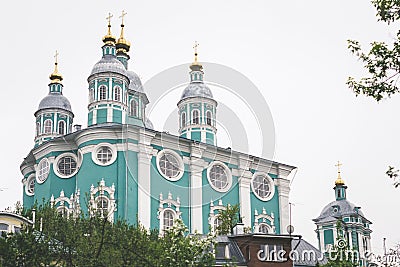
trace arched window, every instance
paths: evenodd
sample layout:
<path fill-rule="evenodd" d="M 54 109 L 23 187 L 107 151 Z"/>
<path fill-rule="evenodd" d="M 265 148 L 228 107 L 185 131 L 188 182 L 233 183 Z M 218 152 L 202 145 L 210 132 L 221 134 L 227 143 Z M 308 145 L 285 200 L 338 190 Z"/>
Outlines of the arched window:
<path fill-rule="evenodd" d="M 259 227 L 259 233 L 268 234 L 269 230 L 269 229 L 268 225 L 264 224 L 260 224 Z"/>
<path fill-rule="evenodd" d="M 211 111 L 207 111 L 206 114 L 206 124 L 208 125 L 212 125 L 212 116 Z"/>
<path fill-rule="evenodd" d="M 107 98 L 107 87 L 103 85 L 102 84 L 99 88 L 99 100 L 106 100 Z"/>
<path fill-rule="evenodd" d="M 108 217 L 108 213 L 109 203 L 108 198 L 104 197 L 105 196 L 101 196 L 97 198 L 96 203 L 97 207 L 96 211 L 99 213 L 102 218 L 104 217 Z"/>
<path fill-rule="evenodd" d="M 220 219 L 218 215 L 216 215 L 215 219 L 214 217 L 213 227 L 214 233 L 217 233 L 219 229 L 218 229 L 221 224 L 222 224 L 222 220 Z"/>
<path fill-rule="evenodd" d="M 183 112 L 181 114 L 181 127 L 184 127 L 186 124 L 186 114 L 187 113 Z"/>
<path fill-rule="evenodd" d="M 193 110 L 192 115 L 192 124 L 199 124 L 199 110 Z"/>
<path fill-rule="evenodd" d="M 94 90 L 92 87 L 89 91 L 89 101 L 90 103 L 94 101 Z"/>
<path fill-rule="evenodd" d="M 136 100 L 132 99 L 130 102 L 130 115 L 136 117 L 138 117 L 138 104 Z"/>
<path fill-rule="evenodd" d="M 45 119 L 44 126 L 44 133 L 47 134 L 52 133 L 52 121 L 51 119 L 47 119 L 46 121 Z"/>
<path fill-rule="evenodd" d="M 63 121 L 59 121 L 58 126 L 58 132 L 60 135 L 64 135 L 65 133 L 65 122 Z"/>
<path fill-rule="evenodd" d="M 164 213 L 163 224 L 164 230 L 166 230 L 172 227 L 174 222 L 174 215 L 173 211 L 169 210 L 165 210 Z"/>
<path fill-rule="evenodd" d="M 36 135 L 39 136 L 40 134 L 40 124 L 41 123 L 37 122 L 36 127 Z"/>
<path fill-rule="evenodd" d="M 117 101 L 121 101 L 121 88 L 119 86 L 115 86 L 114 89 L 114 100 Z"/>

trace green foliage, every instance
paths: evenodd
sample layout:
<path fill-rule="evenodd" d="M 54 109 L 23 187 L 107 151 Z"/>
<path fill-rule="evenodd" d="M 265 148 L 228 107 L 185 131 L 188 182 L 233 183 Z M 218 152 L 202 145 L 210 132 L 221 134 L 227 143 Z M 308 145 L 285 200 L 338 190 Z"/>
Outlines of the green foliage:
<path fill-rule="evenodd" d="M 383 42 L 372 42 L 371 45 L 370 50 L 366 52 L 362 51 L 361 47 L 358 41 L 348 40 L 348 47 L 351 53 L 357 56 L 360 61 L 364 64 L 364 68 L 368 71 L 369 76 L 356 81 L 353 77 L 348 77 L 347 84 L 357 96 L 361 94 L 374 98 L 377 102 L 386 97 L 390 97 L 399 92 L 398 80 L 400 71 L 400 31 L 399 31 L 393 43 L 389 45 Z M 389 24 L 394 21 L 398 20 L 400 17 L 400 0 L 373 0 L 372 3 L 376 7 L 378 19 Z"/>
<path fill-rule="evenodd" d="M 0 240 L 0 267 L 17 266 L 58 266 L 62 267 L 83 266 L 195 266 L 210 266 L 214 260 L 213 251 L 214 240 L 212 236 L 204 237 L 197 235 L 187 236 L 187 229 L 181 221 L 176 221 L 176 226 L 167 231 L 164 236 L 160 236 L 158 230 L 149 231 L 139 224 L 131 226 L 124 221 L 118 221 L 113 224 L 101 217 L 89 217 L 82 215 L 77 218 L 65 218 L 47 204 L 37 208 L 36 214 L 36 230 L 30 227 L 22 230 L 20 234 L 10 234 Z M 40 224 L 43 231 L 38 230 Z M 24 213 L 30 214 L 31 210 Z"/>
<path fill-rule="evenodd" d="M 239 209 L 239 205 L 237 204 L 232 206 L 228 204 L 225 209 L 226 210 L 220 210 L 218 216 L 218 218 L 221 222 L 217 229 L 218 234 L 223 235 L 228 235 L 233 233 L 233 229 L 236 224 L 240 221 Z"/>

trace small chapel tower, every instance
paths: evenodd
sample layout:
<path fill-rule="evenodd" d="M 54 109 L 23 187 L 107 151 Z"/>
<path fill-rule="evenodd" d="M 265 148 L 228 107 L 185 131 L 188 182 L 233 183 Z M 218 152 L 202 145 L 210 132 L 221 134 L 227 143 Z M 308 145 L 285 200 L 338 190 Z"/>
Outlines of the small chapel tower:
<path fill-rule="evenodd" d="M 56 50 L 55 61 L 55 65 L 53 73 L 50 75 L 49 94 L 41 100 L 38 109 L 35 113 L 36 123 L 35 146 L 37 146 L 46 141 L 56 137 L 68 134 L 72 131 L 72 126 L 74 115 L 69 101 L 63 94 L 63 86 L 62 82 L 63 78 L 58 69 L 58 53 Z"/>
<path fill-rule="evenodd" d="M 372 231 L 369 226 L 373 223 L 367 219 L 361 210 L 361 207 L 355 205 L 347 200 L 346 191 L 347 187 L 341 176 L 340 166 L 343 164 L 337 162 L 338 174 L 334 188 L 336 200 L 326 205 L 319 216 L 314 221 L 317 227 L 316 231 L 319 243 L 319 247 L 321 251 L 326 252 L 338 246 L 343 246 L 352 251 L 356 251 L 359 258 L 358 266 L 367 266 L 368 262 L 367 261 L 366 253 L 371 251 L 371 235 Z"/>
<path fill-rule="evenodd" d="M 179 135 L 186 138 L 214 145 L 217 145 L 216 136 L 216 111 L 217 103 L 213 98 L 212 92 L 203 80 L 204 76 L 203 67 L 198 61 L 198 55 L 197 50 L 198 44 L 195 43 L 194 49 L 195 51 L 194 56 L 194 61 L 190 66 L 190 82 L 183 92 L 180 100 L 177 105 L 178 106 L 179 120 Z"/>

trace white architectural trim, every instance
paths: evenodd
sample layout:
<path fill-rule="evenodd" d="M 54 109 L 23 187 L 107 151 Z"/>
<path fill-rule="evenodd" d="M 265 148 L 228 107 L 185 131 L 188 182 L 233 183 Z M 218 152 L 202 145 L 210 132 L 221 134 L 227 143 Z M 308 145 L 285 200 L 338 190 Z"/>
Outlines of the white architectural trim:
<path fill-rule="evenodd" d="M 250 192 L 252 173 L 249 171 L 243 171 L 241 176 L 240 176 L 238 181 L 239 183 L 239 198 L 240 214 L 244 227 L 251 227 L 251 196 Z"/>
<path fill-rule="evenodd" d="M 89 210 L 91 216 L 94 216 L 99 215 L 103 218 L 107 218 L 108 221 L 113 222 L 114 220 L 114 213 L 117 209 L 116 202 L 114 194 L 115 194 L 115 187 L 113 183 L 110 187 L 106 187 L 104 179 L 102 179 L 97 187 L 96 187 L 92 184 L 90 189 L 90 193 Z M 98 214 L 98 201 L 102 201 L 100 200 L 105 199 L 107 202 L 107 207 L 106 214 L 103 213 L 103 210 L 100 210 L 100 214 Z"/>
<path fill-rule="evenodd" d="M 213 201 L 210 202 L 210 210 L 208 220 L 209 225 L 212 233 L 216 233 L 215 224 L 215 220 L 218 219 L 219 211 L 224 210 L 226 210 L 226 207 L 223 205 L 222 200 L 223 199 L 219 199 L 217 205 L 214 205 Z M 216 212 L 217 210 L 217 214 Z"/>
<path fill-rule="evenodd" d="M 139 129 L 138 148 L 139 148 L 138 157 L 138 175 L 137 179 L 138 183 L 138 220 L 145 228 L 150 229 L 151 227 L 151 176 L 150 174 L 151 160 L 153 156 L 153 147 L 150 145 L 156 133 L 147 130 L 143 129 Z"/>
<path fill-rule="evenodd" d="M 159 232 L 161 236 L 164 232 L 164 213 L 167 211 L 171 211 L 173 215 L 173 219 L 174 221 L 177 219 L 181 219 L 180 202 L 180 198 L 178 197 L 174 200 L 171 193 L 169 191 L 167 199 L 163 199 L 163 195 L 164 194 L 160 193 L 159 198 L 159 206 L 157 214 L 157 218 L 159 219 Z M 166 207 L 163 206 L 166 205 Z"/>
<path fill-rule="evenodd" d="M 275 234 L 276 232 L 275 226 L 274 223 L 274 213 L 271 212 L 271 215 L 268 215 L 265 209 L 266 208 L 263 208 L 261 213 L 259 214 L 257 210 L 254 211 L 254 221 L 253 232 L 256 233 L 260 233 L 259 230 L 260 225 L 266 225 L 268 228 L 268 234 Z"/>
<path fill-rule="evenodd" d="M 203 217 L 203 211 L 202 209 L 203 205 L 202 190 L 203 186 L 202 181 L 202 174 L 204 167 L 206 163 L 200 158 L 192 157 L 190 164 L 190 205 L 191 213 L 190 232 L 193 233 L 198 232 L 196 233 L 203 234 L 203 225 L 202 221 Z"/>
<path fill-rule="evenodd" d="M 273 197 L 275 193 L 275 186 L 274 181 L 267 173 L 261 172 L 255 172 L 253 176 L 251 182 L 251 187 L 254 194 L 257 198 L 263 201 L 268 201 L 273 198 Z M 270 188 L 270 193 L 268 196 L 264 197 L 258 195 L 254 186 L 255 178 L 260 177 L 260 176 L 267 180 Z"/>
<path fill-rule="evenodd" d="M 286 229 L 289 224 L 290 220 L 289 219 L 289 199 L 290 185 L 290 181 L 287 179 L 276 179 L 276 184 L 278 191 L 279 210 L 280 216 L 280 225 L 281 233 L 279 234 L 283 234 L 284 229 Z"/>
<path fill-rule="evenodd" d="M 115 161 L 117 157 L 117 150 L 115 146 L 109 143 L 108 143 L 103 142 L 98 144 L 91 150 L 91 153 L 92 159 L 94 163 L 100 166 L 106 166 L 110 165 L 115 162 Z M 107 162 L 104 163 L 98 160 L 97 155 L 100 149 L 104 147 L 106 147 L 110 149 L 112 154 L 111 159 Z"/>
<path fill-rule="evenodd" d="M 217 161 L 212 161 L 214 162 L 210 163 L 207 169 L 207 178 L 209 183 L 212 188 L 218 192 L 226 192 L 231 188 L 232 184 L 232 174 L 229 168 L 223 162 Z M 221 166 L 225 171 L 227 179 L 227 183 L 224 188 L 219 188 L 212 183 L 210 176 L 210 173 L 211 169 L 215 166 Z"/>
<path fill-rule="evenodd" d="M 72 153 L 66 152 L 68 153 L 63 153 L 56 157 L 53 164 L 53 170 L 56 175 L 61 178 L 69 178 L 75 175 L 78 171 L 80 167 L 78 159 L 76 155 Z M 75 160 L 76 164 L 76 168 L 74 172 L 73 172 L 69 175 L 65 175 L 59 172 L 58 168 L 58 164 L 61 159 L 68 156 Z"/>
<path fill-rule="evenodd" d="M 166 179 L 173 182 L 177 181 L 183 176 L 184 172 L 184 164 L 182 158 L 179 154 L 174 151 L 170 149 L 162 149 L 164 150 L 159 151 L 156 158 L 156 164 L 158 172 Z M 165 174 L 162 171 L 160 165 L 160 160 L 163 155 L 168 154 L 170 155 L 176 159 L 178 163 L 178 166 L 174 166 L 177 167 L 179 169 L 178 174 L 174 177 L 169 177 Z"/>
<path fill-rule="evenodd" d="M 62 210 L 67 212 L 67 216 L 68 218 L 71 214 L 74 217 L 78 217 L 80 213 L 80 203 L 79 201 L 80 193 L 79 189 L 75 194 L 71 194 L 70 198 L 66 197 L 63 190 L 61 190 L 60 195 L 59 197 L 55 199 L 53 194 L 50 199 L 51 208 L 52 207 L 56 207 L 57 211 L 58 211 Z"/>
<path fill-rule="evenodd" d="M 46 158 L 42 158 L 36 167 L 36 182 L 39 184 L 41 184 L 45 182 L 50 172 L 50 163 L 48 159 Z M 46 170 L 43 165 L 46 164 L 47 164 L 47 170 Z"/>
<path fill-rule="evenodd" d="M 26 195 L 31 196 L 33 196 L 35 192 L 35 185 L 33 188 L 33 192 L 30 192 L 29 189 L 29 184 L 33 181 L 34 184 L 35 182 L 35 174 L 34 173 L 30 174 L 27 178 L 28 179 L 24 179 L 25 181 L 25 191 Z"/>

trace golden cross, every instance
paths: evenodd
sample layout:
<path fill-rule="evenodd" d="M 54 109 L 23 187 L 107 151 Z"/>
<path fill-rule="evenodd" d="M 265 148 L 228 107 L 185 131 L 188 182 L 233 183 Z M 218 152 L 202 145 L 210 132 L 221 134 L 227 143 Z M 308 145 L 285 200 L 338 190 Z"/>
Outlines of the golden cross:
<path fill-rule="evenodd" d="M 197 41 L 195 41 L 194 47 L 193 45 L 194 50 L 195 54 L 194 52 L 195 57 L 194 62 L 196 62 L 196 64 L 198 59 L 197 58 L 198 52 L 197 54 L 197 49 L 199 45 Z"/>
<path fill-rule="evenodd" d="M 338 163 L 335 165 L 338 169 L 338 173 L 340 173 L 340 166 L 342 166 L 342 165 L 339 160 Z"/>
<path fill-rule="evenodd" d="M 197 54 L 197 49 L 199 45 L 197 41 L 195 41 L 195 43 L 193 47 L 195 51 L 195 54 Z"/>
<path fill-rule="evenodd" d="M 122 19 L 122 24 L 124 24 L 124 16 L 128 14 L 123 10 L 121 15 L 122 16 L 118 17 Z"/>
<path fill-rule="evenodd" d="M 55 57 L 54 55 L 55 60 L 55 64 L 58 64 L 58 56 L 59 54 L 57 50 L 56 49 Z"/>
<path fill-rule="evenodd" d="M 107 18 L 106 16 L 106 18 L 108 21 L 108 25 L 111 25 L 111 19 L 113 16 L 110 12 Z"/>

